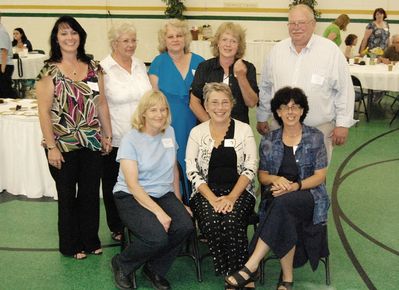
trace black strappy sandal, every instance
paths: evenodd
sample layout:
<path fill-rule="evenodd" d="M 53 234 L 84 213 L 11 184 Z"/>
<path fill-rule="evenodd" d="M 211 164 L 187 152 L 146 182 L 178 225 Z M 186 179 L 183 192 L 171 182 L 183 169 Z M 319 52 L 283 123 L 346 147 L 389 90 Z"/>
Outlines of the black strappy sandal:
<path fill-rule="evenodd" d="M 292 290 L 293 288 L 294 282 L 292 282 L 280 281 L 277 285 L 277 286 L 276 290 L 279 290 L 279 287 L 283 286 L 283 288 L 284 286 L 286 290 Z"/>
<path fill-rule="evenodd" d="M 225 278 L 225 282 L 229 284 L 231 286 L 236 288 L 240 288 L 245 287 L 248 283 L 252 282 L 256 282 L 259 278 L 260 274 L 258 268 L 255 272 L 251 272 L 245 265 L 242 269 L 229 276 Z M 239 273 L 242 272 L 248 275 L 248 278 L 245 278 Z M 234 284 L 227 278 L 231 278 L 231 277 L 235 279 L 235 284 Z"/>

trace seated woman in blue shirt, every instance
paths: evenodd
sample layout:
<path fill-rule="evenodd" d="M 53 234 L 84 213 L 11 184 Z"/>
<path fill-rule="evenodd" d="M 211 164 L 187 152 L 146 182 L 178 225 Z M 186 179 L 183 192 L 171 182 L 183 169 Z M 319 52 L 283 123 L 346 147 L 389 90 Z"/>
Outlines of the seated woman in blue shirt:
<path fill-rule="evenodd" d="M 177 145 L 173 129 L 170 125 L 171 119 L 169 107 L 166 98 L 161 92 L 150 90 L 141 98 L 133 116 L 132 128 L 122 139 L 117 155 L 117 160 L 120 164 L 119 176 L 113 191 L 116 205 L 122 222 L 134 234 L 133 242 L 120 253 L 112 257 L 112 268 L 117 286 L 121 289 L 128 289 L 132 288 L 131 273 L 143 265 L 143 275 L 150 280 L 156 289 L 170 289 L 170 285 L 165 276 L 178 253 L 182 243 L 193 230 L 193 223 L 188 209 L 186 209 L 181 201 L 178 172 L 176 158 Z"/>
<path fill-rule="evenodd" d="M 308 258 L 313 269 L 317 268 L 317 264 L 323 249 L 321 229 L 322 224 L 326 222 L 329 201 L 325 185 L 325 181 L 327 170 L 327 157 L 322 133 L 315 128 L 306 126 L 303 122 L 309 109 L 307 98 L 301 89 L 286 87 L 277 91 L 271 102 L 271 109 L 276 120 L 280 123 L 281 127 L 262 138 L 260 146 L 260 163 L 258 175 L 260 183 L 268 187 L 267 195 L 262 197 L 267 203 L 261 210 L 263 214 L 257 231 L 252 242 L 252 254 L 246 264 L 241 270 L 226 278 L 226 282 L 235 287 L 241 287 L 258 278 L 258 268 L 264 256 L 271 250 L 277 255 L 280 260 L 282 271 L 282 276 L 277 289 L 281 290 L 292 289 L 293 283 L 293 267 L 303 265 Z M 313 235 L 306 234 L 312 230 Z"/>

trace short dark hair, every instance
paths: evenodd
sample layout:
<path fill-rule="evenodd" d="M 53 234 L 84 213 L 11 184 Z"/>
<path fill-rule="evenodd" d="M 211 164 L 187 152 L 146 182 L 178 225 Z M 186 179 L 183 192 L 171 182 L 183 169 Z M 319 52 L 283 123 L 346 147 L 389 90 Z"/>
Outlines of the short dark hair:
<path fill-rule="evenodd" d="M 24 43 L 27 41 L 27 37 L 23 29 L 18 27 L 18 28 L 13 29 L 17 31 L 21 34 L 21 42 Z M 16 46 L 17 44 L 17 40 L 13 39 L 12 44 L 12 46 Z"/>
<path fill-rule="evenodd" d="M 358 36 L 354 34 L 349 34 L 345 39 L 345 43 L 347 46 L 352 45 L 353 45 L 354 40 L 358 38 Z"/>
<path fill-rule="evenodd" d="M 278 115 L 277 111 L 282 104 L 287 105 L 292 99 L 296 105 L 297 104 L 301 106 L 303 110 L 303 114 L 300 118 L 300 123 L 304 123 L 303 122 L 309 110 L 309 106 L 308 104 L 307 97 L 302 89 L 295 87 L 293 88 L 288 86 L 280 89 L 276 92 L 271 102 L 271 110 L 276 121 L 283 127 L 283 121 Z"/>
<path fill-rule="evenodd" d="M 379 8 L 375 9 L 375 10 L 373 14 L 373 20 L 376 20 L 376 14 L 379 13 L 383 14 L 384 15 L 384 19 L 383 17 L 384 21 L 387 17 L 386 11 L 382 8 Z"/>
<path fill-rule="evenodd" d="M 71 28 L 78 33 L 80 38 L 80 42 L 77 51 L 77 59 L 78 59 L 85 63 L 89 63 L 91 59 L 86 55 L 84 46 L 87 38 L 87 34 L 81 25 L 77 21 L 76 19 L 68 15 L 64 15 L 59 18 L 55 23 L 53 28 L 51 32 L 50 41 L 50 46 L 51 46 L 49 55 L 51 55 L 47 61 L 52 62 L 60 62 L 62 59 L 62 55 L 58 41 L 57 36 L 59 28 L 62 24 L 68 25 Z"/>

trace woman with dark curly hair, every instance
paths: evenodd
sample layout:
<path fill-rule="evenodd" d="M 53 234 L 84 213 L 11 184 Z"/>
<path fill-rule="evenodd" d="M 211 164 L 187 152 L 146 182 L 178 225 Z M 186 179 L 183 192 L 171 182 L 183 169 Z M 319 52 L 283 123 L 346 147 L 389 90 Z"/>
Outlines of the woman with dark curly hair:
<path fill-rule="evenodd" d="M 318 129 L 304 125 L 303 122 L 309 109 L 307 99 L 303 91 L 298 88 L 285 87 L 277 91 L 271 102 L 271 109 L 275 118 L 282 127 L 262 137 L 259 150 L 260 154 L 260 164 L 258 174 L 259 182 L 268 188 L 262 196 L 263 204 L 261 210 L 262 214 L 260 224 L 251 244 L 252 255 L 241 270 L 226 278 L 226 282 L 235 287 L 242 287 L 258 278 L 258 268 L 264 256 L 271 250 L 277 255 L 280 260 L 282 271 L 282 277 L 278 284 L 278 290 L 292 289 L 293 281 L 293 267 L 302 265 L 309 259 L 314 270 L 317 266 L 320 256 L 323 236 L 320 226 L 326 222 L 329 200 L 325 185 L 325 181 L 327 170 L 327 158 L 323 135 Z M 312 236 L 308 234 L 311 230 Z"/>

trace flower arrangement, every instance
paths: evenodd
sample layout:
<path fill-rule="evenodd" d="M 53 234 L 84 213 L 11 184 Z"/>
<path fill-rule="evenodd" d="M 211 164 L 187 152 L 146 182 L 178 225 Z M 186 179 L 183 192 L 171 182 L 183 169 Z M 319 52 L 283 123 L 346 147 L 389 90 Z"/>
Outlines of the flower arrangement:
<path fill-rule="evenodd" d="M 380 47 L 376 47 L 372 49 L 370 49 L 367 47 L 360 53 L 362 55 L 366 55 L 371 58 L 375 58 L 384 54 L 384 50 Z"/>
<path fill-rule="evenodd" d="M 321 11 L 316 9 L 317 4 L 318 4 L 316 0 L 292 0 L 290 5 L 289 3 L 289 7 L 291 8 L 291 7 L 299 4 L 303 4 L 307 5 L 313 10 L 315 18 L 319 18 L 321 15 Z"/>

